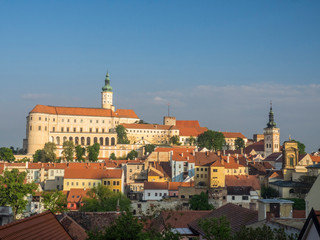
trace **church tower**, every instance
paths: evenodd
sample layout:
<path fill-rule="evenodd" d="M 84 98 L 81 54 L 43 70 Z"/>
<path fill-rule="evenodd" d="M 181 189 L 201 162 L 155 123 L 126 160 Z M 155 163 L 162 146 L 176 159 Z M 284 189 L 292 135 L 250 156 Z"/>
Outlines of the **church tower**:
<path fill-rule="evenodd" d="M 105 80 L 105 84 L 102 88 L 101 97 L 101 104 L 102 108 L 106 109 L 110 109 L 114 111 L 115 109 L 115 107 L 113 105 L 113 91 L 111 86 L 110 83 L 109 73 L 107 72 Z"/>
<path fill-rule="evenodd" d="M 292 176 L 298 163 L 299 155 L 298 143 L 289 139 L 289 141 L 285 141 L 283 145 L 282 154 L 283 152 L 283 169 L 282 169 L 285 182 L 286 181 L 292 181 Z"/>
<path fill-rule="evenodd" d="M 278 128 L 276 128 L 276 124 L 274 121 L 274 115 L 272 109 L 272 103 L 270 103 L 269 120 L 269 121 L 266 128 L 264 128 L 264 157 L 266 157 L 275 152 L 280 152 L 280 129 Z"/>

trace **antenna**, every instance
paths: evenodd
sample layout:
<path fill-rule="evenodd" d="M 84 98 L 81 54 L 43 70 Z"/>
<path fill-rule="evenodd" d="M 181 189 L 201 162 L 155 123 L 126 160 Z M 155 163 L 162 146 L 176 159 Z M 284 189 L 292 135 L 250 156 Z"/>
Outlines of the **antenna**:
<path fill-rule="evenodd" d="M 270 100 L 270 108 L 272 111 L 272 100 Z"/>
<path fill-rule="evenodd" d="M 168 102 L 168 118 L 170 115 L 170 104 Z"/>

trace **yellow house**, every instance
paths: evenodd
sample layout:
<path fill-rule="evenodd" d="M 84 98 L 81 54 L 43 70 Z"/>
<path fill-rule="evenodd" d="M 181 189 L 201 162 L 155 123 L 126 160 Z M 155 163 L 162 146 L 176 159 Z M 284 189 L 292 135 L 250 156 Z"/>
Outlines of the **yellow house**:
<path fill-rule="evenodd" d="M 169 174 L 167 170 L 166 172 L 163 167 L 158 163 L 154 162 L 156 163 L 149 165 L 148 176 L 148 182 L 169 182 L 171 181 L 170 172 Z"/>
<path fill-rule="evenodd" d="M 210 186 L 210 166 L 215 162 L 220 159 L 219 156 L 212 152 L 196 152 L 195 155 L 195 175 L 194 179 L 195 183 L 195 186 Z"/>
<path fill-rule="evenodd" d="M 218 187 L 225 187 L 225 169 L 224 162 L 223 160 L 221 161 L 217 161 L 213 163 L 210 167 L 210 186 L 211 188 Z"/>
<path fill-rule="evenodd" d="M 109 187 L 112 191 L 117 192 L 123 192 L 123 187 L 124 183 L 123 178 L 123 173 L 121 169 L 107 169 L 101 168 L 97 169 L 91 168 L 66 168 L 65 171 L 64 181 L 63 188 L 64 191 L 70 191 L 70 189 L 89 189 L 97 186 L 100 184 L 102 184 Z"/>

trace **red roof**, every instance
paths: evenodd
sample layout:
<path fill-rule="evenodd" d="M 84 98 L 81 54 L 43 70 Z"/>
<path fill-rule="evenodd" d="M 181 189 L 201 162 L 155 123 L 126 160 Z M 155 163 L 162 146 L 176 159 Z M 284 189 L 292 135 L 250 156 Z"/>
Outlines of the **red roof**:
<path fill-rule="evenodd" d="M 83 190 L 85 189 L 70 189 L 70 191 L 68 193 L 67 202 L 70 203 L 77 203 L 81 202 L 81 200 L 85 197 L 87 197 L 87 195 L 86 195 L 89 189 Z"/>
<path fill-rule="evenodd" d="M 176 127 L 178 127 L 180 131 L 180 136 L 191 136 L 196 137 L 201 134 L 208 130 L 204 127 L 200 127 L 200 125 L 198 121 L 196 120 L 177 120 L 176 123 Z"/>
<path fill-rule="evenodd" d="M 226 175 L 225 178 L 225 185 L 228 186 L 243 186 L 241 187 L 249 186 L 251 187 L 255 190 L 260 190 L 261 186 L 259 181 L 259 177 L 254 175 Z"/>
<path fill-rule="evenodd" d="M 122 169 L 104 169 L 84 168 L 66 168 L 65 171 L 64 179 L 93 179 L 112 178 L 121 178 L 122 174 Z"/>
<path fill-rule="evenodd" d="M 255 150 L 257 152 L 263 152 L 264 150 L 264 140 L 259 140 L 261 141 L 252 144 L 248 146 L 244 149 L 244 151 L 246 154 L 250 154 L 252 150 Z"/>
<path fill-rule="evenodd" d="M 178 188 L 181 187 L 194 187 L 194 182 L 169 182 L 169 187 L 168 189 L 172 191 L 178 191 Z"/>
<path fill-rule="evenodd" d="M 144 182 L 144 188 L 145 190 L 148 189 L 150 190 L 157 189 L 167 190 L 168 188 L 168 182 Z"/>
<path fill-rule="evenodd" d="M 246 138 L 242 133 L 238 132 L 222 132 L 222 134 L 223 134 L 225 138 L 239 138 L 237 137 L 242 138 Z"/>
<path fill-rule="evenodd" d="M 148 124 L 137 124 L 135 123 L 131 124 L 125 123 L 120 124 L 127 129 L 140 129 L 157 130 L 177 130 L 178 128 L 174 126 L 166 125 Z"/>
<path fill-rule="evenodd" d="M 53 213 L 47 210 L 46 212 L 39 214 L 20 220 L 16 221 L 0 227 L 0 239 L 5 240 L 16 240 L 50 239 L 55 239 L 59 240 L 64 239 L 68 239 L 73 240 L 63 227 L 57 220 Z"/>
<path fill-rule="evenodd" d="M 313 162 L 315 162 L 320 163 L 320 156 L 317 156 L 309 155 Z"/>
<path fill-rule="evenodd" d="M 89 116 L 110 117 L 117 117 L 134 118 L 138 118 L 134 111 L 133 110 L 119 109 L 115 112 L 114 112 L 110 109 L 96 108 L 92 108 L 70 107 L 64 107 L 52 106 L 40 105 L 36 105 L 31 111 L 30 113 L 42 113 L 58 115 L 68 115 L 85 116 Z"/>

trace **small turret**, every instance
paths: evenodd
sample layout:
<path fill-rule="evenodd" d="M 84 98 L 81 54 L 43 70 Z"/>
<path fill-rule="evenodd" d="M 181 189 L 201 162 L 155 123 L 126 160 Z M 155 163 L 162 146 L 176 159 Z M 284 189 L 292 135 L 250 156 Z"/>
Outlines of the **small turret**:
<path fill-rule="evenodd" d="M 267 123 L 267 127 L 270 128 L 274 128 L 276 127 L 276 123 L 274 121 L 274 115 L 272 109 L 272 102 L 270 102 L 270 106 L 269 117 L 269 122 Z"/>
<path fill-rule="evenodd" d="M 105 84 L 102 88 L 102 91 L 105 91 L 112 92 L 112 88 L 110 84 L 110 82 L 109 73 L 107 72 L 105 80 Z"/>

